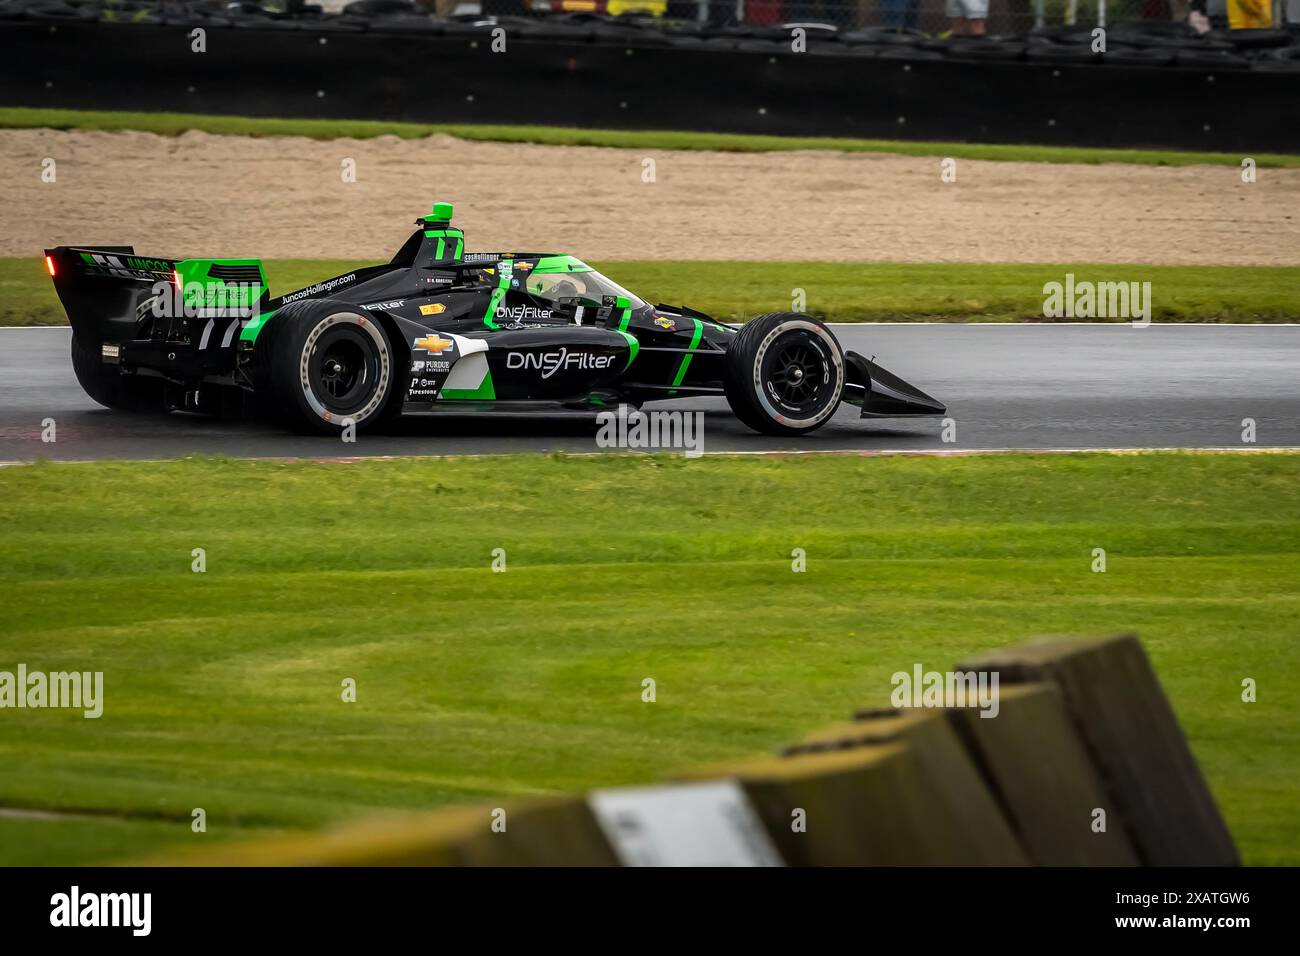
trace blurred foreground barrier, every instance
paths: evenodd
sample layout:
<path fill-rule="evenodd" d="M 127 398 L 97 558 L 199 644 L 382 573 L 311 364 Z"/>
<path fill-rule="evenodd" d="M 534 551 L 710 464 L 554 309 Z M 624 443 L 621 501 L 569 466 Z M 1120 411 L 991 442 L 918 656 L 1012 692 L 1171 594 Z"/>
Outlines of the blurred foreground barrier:
<path fill-rule="evenodd" d="M 865 712 L 859 721 L 835 724 L 814 732 L 782 752 L 789 757 L 846 752 L 891 745 L 905 750 L 910 758 L 905 783 L 908 789 L 881 808 L 877 823 L 894 836 L 904 835 L 910 822 L 907 817 L 921 807 L 925 811 L 917 822 L 926 832 L 927 839 L 913 847 L 899 846 L 903 857 L 890 864 L 995 865 L 1024 864 L 1030 862 L 993 795 L 942 709 L 924 710 L 886 710 Z M 872 855 L 872 848 L 865 848 L 864 855 Z M 928 836 L 940 838 L 931 845 Z M 822 822 L 809 820 L 810 827 Z"/>
<path fill-rule="evenodd" d="M 142 861 L 147 865 L 256 866 L 612 866 L 618 863 L 586 803 L 574 797 L 504 807 L 504 817 L 490 807 L 456 808 L 424 814 L 396 815 L 327 831 L 225 846 L 200 854 Z"/>
<path fill-rule="evenodd" d="M 830 725 L 773 755 L 686 771 L 670 785 L 599 790 L 586 796 L 386 818 L 326 832 L 221 847 L 208 853 L 146 862 L 212 865 L 575 865 L 600 866 L 747 865 L 1226 865 L 1238 862 L 1235 848 L 1142 647 L 1133 635 L 1098 640 L 1050 639 L 997 651 L 958 666 L 959 673 L 996 673 L 996 707 L 935 707 L 862 711 L 853 720 Z"/>
<path fill-rule="evenodd" d="M 913 748 L 933 779 L 943 785 L 947 814 L 997 843 L 1018 842 L 1030 863 L 1037 865 L 1137 865 L 1138 858 L 1122 825 L 1100 831 L 1094 827 L 1097 809 L 1111 815 L 1112 805 L 1066 712 L 1060 692 L 1051 684 L 1029 684 L 1000 689 L 997 717 L 986 720 L 978 707 L 865 710 L 855 715 L 855 721 L 831 725 L 784 749 L 786 754 L 818 752 L 899 741 Z"/>
<path fill-rule="evenodd" d="M 957 665 L 960 671 L 997 671 L 1002 685 L 1048 681 L 1060 688 L 1067 712 L 1118 812 L 1121 822 L 1144 865 L 1236 865 L 1239 861 L 1236 848 L 1146 655 L 1135 635 L 1123 635 L 1102 640 L 1054 638 L 999 650 Z M 998 753 L 1008 753 L 1008 741 L 999 741 Z"/>
<path fill-rule="evenodd" d="M 1000 688 L 1000 710 L 996 719 L 981 719 L 977 709 L 961 708 L 948 712 L 976 763 L 980 766 L 1033 864 L 1040 865 L 1086 865 L 1131 866 L 1140 862 L 1124 827 L 1116 823 L 1101 831 L 1096 828 L 1097 809 L 1113 820 L 1113 805 L 1066 710 L 1060 691 L 1053 684 L 1027 684 Z"/>
<path fill-rule="evenodd" d="M 684 779 L 738 779 L 788 865 L 1016 865 L 1028 862 L 979 779 L 946 781 L 935 771 L 945 760 L 921 756 L 920 749 L 905 741 L 894 744 L 871 744 L 788 757 L 769 757 L 703 768 L 684 775 Z M 971 805 L 958 808 L 962 800 L 969 800 Z M 960 755 L 953 769 L 960 773 Z"/>
<path fill-rule="evenodd" d="M 783 860 L 742 788 L 733 780 L 692 784 L 601 790 L 589 795 L 588 802 L 623 866 L 782 866 Z"/>

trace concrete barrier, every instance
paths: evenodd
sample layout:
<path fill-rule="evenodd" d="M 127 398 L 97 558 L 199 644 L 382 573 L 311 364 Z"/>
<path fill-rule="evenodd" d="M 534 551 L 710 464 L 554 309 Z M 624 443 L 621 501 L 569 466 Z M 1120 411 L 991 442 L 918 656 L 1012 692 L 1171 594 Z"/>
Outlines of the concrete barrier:
<path fill-rule="evenodd" d="M 863 54 L 865 48 L 832 43 L 815 55 L 789 55 L 788 41 L 762 50 L 728 50 L 687 38 L 652 45 L 623 34 L 612 42 L 595 42 L 581 34 L 528 37 L 511 28 L 509 56 L 492 56 L 487 24 L 476 42 L 463 35 L 328 32 L 307 21 L 296 30 L 260 29 L 255 23 L 210 31 L 207 52 L 195 57 L 177 25 L 61 21 L 56 28 L 46 21 L 0 19 L 0 83 L 5 106 L 178 112 L 320 119 L 401 120 L 458 124 L 585 126 L 594 129 L 688 130 L 786 136 L 823 136 L 1106 147 L 1295 152 L 1300 149 L 1300 98 L 1294 97 L 1295 73 L 1230 68 L 1228 64 L 1158 68 L 1111 63 L 1066 67 L 1054 62 L 932 59 L 932 52 L 891 45 L 894 53 L 918 58 L 911 62 Z M 627 49 L 654 63 L 653 70 L 628 70 Z M 546 87 L 546 97 L 518 95 L 533 83 Z M 699 95 L 698 77 L 710 76 L 708 96 Z"/>
<path fill-rule="evenodd" d="M 957 665 L 960 671 L 998 671 L 1001 685 L 1050 681 L 1060 689 L 1065 707 L 1141 861 L 1148 865 L 1236 865 L 1239 861 L 1236 848 L 1147 657 L 1135 634 L 1101 639 L 1050 638 L 992 652 Z"/>

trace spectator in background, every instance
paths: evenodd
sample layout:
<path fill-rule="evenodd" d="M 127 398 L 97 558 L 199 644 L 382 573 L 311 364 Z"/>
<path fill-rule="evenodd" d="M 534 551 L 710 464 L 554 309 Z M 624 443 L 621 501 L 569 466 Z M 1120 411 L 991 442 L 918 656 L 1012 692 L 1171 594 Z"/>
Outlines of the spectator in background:
<path fill-rule="evenodd" d="M 892 30 L 918 30 L 920 0 L 880 0 L 880 7 L 882 15 L 883 27 Z"/>
<path fill-rule="evenodd" d="M 950 31 L 952 35 L 984 35 L 988 9 L 988 0 L 946 0 L 946 12 L 950 20 Z"/>

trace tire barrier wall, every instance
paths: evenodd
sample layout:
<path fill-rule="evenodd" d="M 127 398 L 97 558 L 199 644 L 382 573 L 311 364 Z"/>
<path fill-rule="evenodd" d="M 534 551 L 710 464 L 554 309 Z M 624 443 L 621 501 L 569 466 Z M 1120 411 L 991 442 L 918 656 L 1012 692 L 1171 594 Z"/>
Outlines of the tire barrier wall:
<path fill-rule="evenodd" d="M 1242 152 L 1300 150 L 1300 69 L 1268 70 L 1232 66 L 1148 66 L 1038 60 L 953 59 L 918 46 L 854 45 L 838 40 L 795 55 L 787 41 L 698 39 L 671 43 L 656 34 L 615 41 L 576 37 L 508 37 L 507 53 L 492 53 L 489 26 L 454 35 L 338 31 L 306 23 L 287 29 L 208 27 L 205 53 L 191 52 L 190 25 L 0 20 L 0 105 L 11 106 L 478 124 L 525 124 L 614 129 L 645 129 L 1110 147 L 1155 147 Z"/>
<path fill-rule="evenodd" d="M 257 841 L 145 862 L 150 865 L 622 865 L 691 861 L 736 865 L 783 862 L 788 865 L 1236 865 L 1236 850 L 1139 641 L 1129 635 L 1099 640 L 1051 639 L 997 651 L 956 668 L 999 673 L 998 714 L 986 719 L 976 707 L 861 711 L 854 720 L 828 726 L 770 756 L 704 767 L 679 775 L 666 786 L 595 791 L 591 795 L 385 818 L 328 832 Z M 1105 827 L 1098 829 L 1098 810 L 1105 810 Z"/>

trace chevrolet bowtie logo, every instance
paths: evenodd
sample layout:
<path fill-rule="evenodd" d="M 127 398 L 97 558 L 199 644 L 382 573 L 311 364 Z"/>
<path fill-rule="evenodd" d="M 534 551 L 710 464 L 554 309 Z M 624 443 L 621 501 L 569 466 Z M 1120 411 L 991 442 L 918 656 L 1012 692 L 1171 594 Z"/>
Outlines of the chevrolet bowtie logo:
<path fill-rule="evenodd" d="M 432 354 L 438 354 L 446 350 L 453 348 L 454 344 L 452 340 L 442 338 L 436 333 L 429 334 L 429 336 L 417 339 L 413 343 L 414 348 L 421 349 Z"/>

